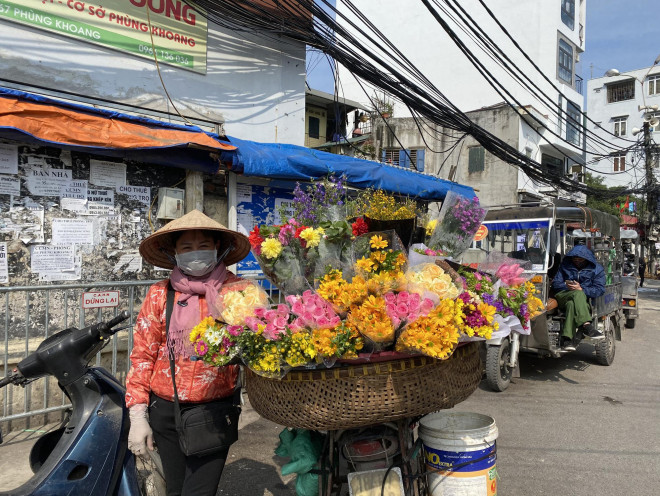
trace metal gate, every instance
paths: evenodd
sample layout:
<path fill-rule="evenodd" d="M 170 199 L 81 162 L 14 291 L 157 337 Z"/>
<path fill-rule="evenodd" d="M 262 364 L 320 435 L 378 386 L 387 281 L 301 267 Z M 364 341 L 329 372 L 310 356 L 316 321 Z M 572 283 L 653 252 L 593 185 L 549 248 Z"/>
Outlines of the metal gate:
<path fill-rule="evenodd" d="M 130 323 L 134 323 L 149 286 L 158 281 L 149 280 L 124 282 L 99 282 L 34 286 L 0 287 L 0 316 L 0 325 L 4 325 L 4 344 L 1 377 L 7 377 L 15 365 L 35 350 L 42 341 L 56 332 L 71 327 L 81 328 L 103 320 L 108 320 L 126 309 L 131 315 Z M 33 421 L 38 425 L 61 418 L 62 411 L 69 407 L 70 403 L 52 376 L 29 383 L 23 390 L 10 386 L 3 388 L 2 393 L 3 402 L 0 423 L 20 421 L 21 426 L 29 427 L 31 419 L 36 416 L 44 416 Z M 114 335 L 110 344 L 96 356 L 96 365 L 102 365 L 123 383 L 130 366 L 129 356 L 133 343 L 133 334 L 130 329 Z M 111 308 L 85 309 L 82 304 L 82 295 L 85 291 L 119 291 L 119 306 Z M 272 301 L 278 302 L 280 294 L 274 293 L 271 285 L 266 286 Z M 250 279 L 263 283 L 264 277 Z"/>

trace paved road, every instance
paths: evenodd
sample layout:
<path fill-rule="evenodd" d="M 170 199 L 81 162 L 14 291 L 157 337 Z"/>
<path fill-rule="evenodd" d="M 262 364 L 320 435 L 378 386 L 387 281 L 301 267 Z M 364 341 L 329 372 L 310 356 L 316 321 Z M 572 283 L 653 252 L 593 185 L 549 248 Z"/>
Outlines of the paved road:
<path fill-rule="evenodd" d="M 457 410 L 472 411 L 490 415 L 496 420 L 499 430 L 497 465 L 500 477 L 499 494 L 506 496 L 560 495 L 565 496 L 619 496 L 623 494 L 638 496 L 656 495 L 660 489 L 660 328 L 660 282 L 649 280 L 641 295 L 641 317 L 635 330 L 626 330 L 622 342 L 618 342 L 615 360 L 610 368 L 596 365 L 592 347 L 583 345 L 575 352 L 559 360 L 522 356 L 521 361 L 521 378 L 514 379 L 508 390 L 502 393 L 490 392 L 484 383 L 469 399 L 457 406 Z M 225 496 L 291 496 L 295 494 L 293 476 L 280 477 L 279 469 L 286 460 L 273 455 L 281 427 L 262 419 L 248 407 L 243 414 L 240 441 L 232 448 L 218 494 Z M 0 446 L 0 490 L 11 489 L 30 476 L 26 462 L 32 433 L 6 435 L 7 444 Z"/>

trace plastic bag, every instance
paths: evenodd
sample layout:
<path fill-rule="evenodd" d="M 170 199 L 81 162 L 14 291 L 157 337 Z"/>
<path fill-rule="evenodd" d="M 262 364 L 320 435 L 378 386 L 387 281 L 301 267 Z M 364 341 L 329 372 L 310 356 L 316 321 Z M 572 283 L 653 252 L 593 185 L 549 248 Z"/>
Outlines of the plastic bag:
<path fill-rule="evenodd" d="M 454 279 L 439 266 L 431 263 L 418 265 L 407 271 L 405 275 L 408 291 L 416 293 L 424 297 L 433 299 L 435 304 L 444 299 L 456 299 L 462 290 L 462 281 L 458 277 Z"/>
<path fill-rule="evenodd" d="M 456 259 L 470 246 L 475 235 L 486 215 L 487 209 L 480 206 L 477 196 L 470 199 L 451 191 L 445 196 L 440 213 L 440 220 L 434 230 L 427 244 L 432 250 L 442 250 L 449 257 Z"/>
<path fill-rule="evenodd" d="M 219 320 L 230 325 L 244 325 L 248 317 L 254 316 L 254 313 L 257 308 L 266 308 L 269 304 L 269 299 L 267 293 L 258 284 L 245 280 L 224 284 L 221 288 L 215 301 L 208 303 L 210 313 Z"/>
<path fill-rule="evenodd" d="M 296 496 L 318 496 L 319 492 L 318 475 L 309 473 L 316 465 L 322 449 L 322 441 L 318 435 L 307 430 L 299 429 L 284 429 L 279 435 L 280 443 L 275 450 L 275 454 L 282 457 L 291 457 L 290 461 L 282 466 L 281 472 L 283 476 L 293 473 L 297 473 L 296 486 Z"/>

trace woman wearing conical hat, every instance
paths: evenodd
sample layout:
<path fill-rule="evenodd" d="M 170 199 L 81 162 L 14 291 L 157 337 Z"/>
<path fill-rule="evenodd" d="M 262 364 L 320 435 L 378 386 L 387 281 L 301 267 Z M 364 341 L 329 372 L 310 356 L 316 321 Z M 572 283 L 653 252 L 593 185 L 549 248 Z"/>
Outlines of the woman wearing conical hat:
<path fill-rule="evenodd" d="M 141 242 L 140 253 L 147 262 L 159 267 L 173 269 L 169 279 L 154 284 L 149 289 L 136 322 L 130 370 L 126 382 L 126 403 L 130 413 L 129 449 L 138 455 L 143 455 L 156 444 L 161 454 L 168 495 L 215 496 L 228 451 L 224 450 L 207 456 L 187 456 L 181 451 L 175 425 L 174 394 L 168 350 L 173 350 L 175 359 L 175 377 L 178 396 L 182 406 L 224 399 L 231 403 L 237 385 L 238 365 L 215 367 L 190 359 L 193 352 L 188 336 L 193 327 L 210 315 L 209 302 L 214 302 L 225 285 L 241 280 L 225 268 L 239 261 L 248 254 L 250 246 L 247 238 L 240 233 L 230 230 L 195 209 L 157 231 Z M 166 333 L 166 305 L 168 288 L 170 284 L 175 293 L 169 329 Z"/>

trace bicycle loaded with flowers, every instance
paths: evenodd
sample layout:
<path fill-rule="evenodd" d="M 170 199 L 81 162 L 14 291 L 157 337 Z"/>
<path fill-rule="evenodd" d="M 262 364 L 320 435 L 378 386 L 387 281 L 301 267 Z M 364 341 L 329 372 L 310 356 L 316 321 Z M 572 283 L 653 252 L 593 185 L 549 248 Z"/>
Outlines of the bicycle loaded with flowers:
<path fill-rule="evenodd" d="M 540 307 L 530 284 L 508 279 L 509 284 L 494 289 L 495 276 L 468 272 L 453 276 L 435 263 L 409 264 L 408 252 L 394 230 L 370 232 L 364 218 L 358 217 L 349 222 L 347 218 L 356 212 L 348 199 L 341 180 L 331 178 L 304 191 L 298 186 L 294 199 L 294 213 L 283 224 L 275 226 L 255 226 L 249 237 L 253 252 L 268 279 L 280 289 L 284 302 L 273 305 L 258 284 L 247 281 L 225 288 L 213 306 L 215 316 L 199 323 L 190 335 L 197 357 L 210 364 L 223 365 L 240 359 L 257 374 L 279 379 L 293 367 L 333 367 L 338 360 L 373 359 L 382 355 L 421 354 L 440 359 L 449 358 L 461 341 L 489 338 L 499 328 L 498 315 L 516 316 L 524 326 Z M 402 203 L 382 192 L 369 194 L 377 199 L 381 217 L 387 217 L 387 211 L 399 215 L 410 208 L 410 201 Z M 451 215 L 473 225 L 482 212 L 475 212 L 479 202 L 471 199 L 462 202 L 454 201 Z M 465 216 L 457 211 L 456 204 L 464 204 L 471 212 Z M 447 224 L 455 231 L 454 221 Z M 454 257 L 457 248 L 451 247 Z"/>

